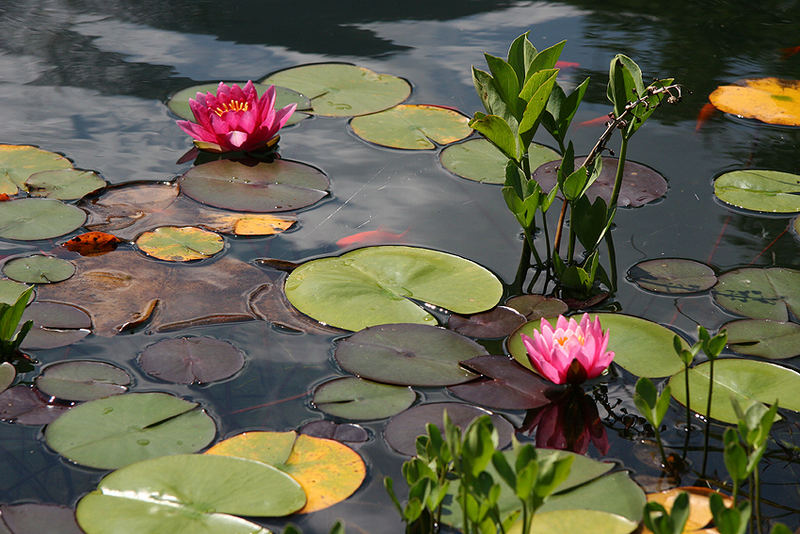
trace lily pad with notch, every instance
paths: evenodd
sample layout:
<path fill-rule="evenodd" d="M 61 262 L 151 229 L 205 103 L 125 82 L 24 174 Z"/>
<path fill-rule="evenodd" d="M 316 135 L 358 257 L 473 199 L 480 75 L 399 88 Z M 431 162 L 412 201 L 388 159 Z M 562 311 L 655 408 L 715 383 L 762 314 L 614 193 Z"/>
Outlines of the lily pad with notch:
<path fill-rule="evenodd" d="M 800 175 L 770 170 L 757 170 L 747 169 L 728 172 L 721 175 L 714 181 L 714 192 L 716 197 L 727 204 L 754 211 L 773 213 L 791 213 L 800 212 Z"/>
<path fill-rule="evenodd" d="M 244 366 L 245 360 L 243 353 L 237 348 L 228 342 L 208 337 L 181 337 L 170 339 L 164 339 L 147 347 L 138 357 L 139 364 L 148 375 L 169 382 L 184 384 L 207 383 L 226 379 L 234 375 Z"/>
<path fill-rule="evenodd" d="M 543 317 L 556 317 L 567 312 L 569 308 L 567 304 L 558 298 L 539 295 L 531 294 L 529 295 L 521 295 L 513 297 L 506 301 L 505 305 L 517 311 L 526 317 L 526 320 L 530 321 L 537 320 Z"/>
<path fill-rule="evenodd" d="M 0 203 L 0 238 L 28 241 L 55 238 L 69 233 L 80 227 L 86 219 L 86 213 L 78 208 L 55 199 L 41 198 L 23 198 Z"/>
<path fill-rule="evenodd" d="M 411 388 L 391 385 L 374 382 L 355 377 L 343 377 L 325 382 L 315 389 L 313 397 L 313 404 L 320 410 L 330 415 L 346 419 L 357 420 L 371 420 L 389 417 L 408 409 L 416 398 L 416 394 Z"/>
<path fill-rule="evenodd" d="M 776 321 L 788 321 L 790 313 L 796 317 L 800 316 L 800 271 L 786 268 L 772 267 L 774 268 L 745 268 L 733 270 L 719 276 L 719 281 L 712 291 L 712 296 L 717 305 L 726 310 L 735 314 L 756 319 L 768 319 Z"/>
<path fill-rule="evenodd" d="M 152 231 L 145 232 L 137 238 L 136 245 L 141 251 L 148 255 L 165 261 L 180 262 L 192 261 L 210 258 L 224 249 L 224 241 L 222 237 L 215 233 L 195 227 L 179 227 L 167 226 L 157 228 Z"/>
<path fill-rule="evenodd" d="M 51 283 L 60 282 L 67 279 L 73 275 L 75 271 L 75 266 L 69 261 L 51 256 L 39 254 L 11 259 L 4 264 L 2 269 L 4 274 L 13 280 L 25 283 Z"/>
<path fill-rule="evenodd" d="M 63 169 L 42 171 L 32 174 L 25 182 L 25 187 L 33 197 L 44 197 L 62 200 L 75 200 L 97 191 L 106 186 L 106 182 L 96 173 L 92 171 L 76 169 Z"/>
<path fill-rule="evenodd" d="M 70 360 L 57 362 L 44 367 L 35 380 L 36 387 L 44 393 L 63 401 L 88 401 L 126 393 L 131 382 L 131 377 L 124 369 L 107 362 L 84 360 Z"/>
<path fill-rule="evenodd" d="M 91 333 L 91 319 L 87 313 L 75 306 L 55 302 L 37 301 L 28 305 L 22 317 L 22 322 L 33 320 L 33 326 L 21 344 L 21 349 L 50 349 L 69 345 L 82 339 Z"/>
<path fill-rule="evenodd" d="M 402 246 L 375 246 L 355 250 L 336 257 L 330 257 L 309 261 L 294 269 L 286 280 L 285 290 L 288 301 L 301 312 L 327 325 L 354 331 L 379 324 L 402 323 L 436 324 L 436 319 L 422 307 L 414 303 L 412 299 L 443 308 L 453 313 L 468 314 L 482 312 L 495 306 L 502 295 L 502 284 L 490 271 L 468 260 L 450 254 L 422 248 Z"/>
<path fill-rule="evenodd" d="M 277 159 L 271 162 L 259 162 L 252 164 L 247 164 L 237 161 L 222 159 L 191 167 L 178 181 L 182 193 L 204 204 L 228 210 L 264 213 L 295 210 L 312 205 L 327 195 L 330 184 L 328 177 L 321 171 L 309 165 L 284 159 Z"/>
<path fill-rule="evenodd" d="M 160 456 L 195 452 L 209 444 L 216 434 L 216 424 L 199 405 L 165 393 L 129 393 L 90 401 L 73 408 L 48 426 L 45 432 L 45 440 L 52 449 L 68 459 L 81 465 L 102 469 L 115 469 L 143 460 Z"/>
<path fill-rule="evenodd" d="M 501 151 L 484 138 L 466 140 L 461 143 L 453 144 L 446 147 L 441 151 L 440 160 L 443 167 L 457 176 L 482 183 L 491 184 L 505 184 L 505 170 L 508 159 Z M 555 151 L 543 145 L 532 143 L 529 148 L 529 156 L 532 170 L 544 164 L 552 161 L 561 160 L 561 156 Z"/>
<path fill-rule="evenodd" d="M 775 321 L 766 319 L 744 319 L 729 322 L 720 328 L 727 330 L 727 339 L 729 348 L 738 354 L 752 355 L 770 359 L 786 359 L 800 355 L 800 325 L 792 322 Z"/>
<path fill-rule="evenodd" d="M 41 171 L 52 170 L 71 169 L 73 166 L 71 161 L 62 155 L 28 145 L 18 145 L 0 144 L 0 194 L 16 195 L 19 189 L 24 189 L 24 182 L 33 174 Z"/>
<path fill-rule="evenodd" d="M 460 334 L 470 337 L 484 339 L 501 338 L 505 337 L 526 322 L 526 317 L 512 308 L 504 306 L 498 306 L 489 311 L 469 316 L 464 316 L 457 314 L 450 315 L 447 325 L 448 328 Z"/>
<path fill-rule="evenodd" d="M 406 100 L 411 95 L 411 86 L 406 80 L 387 74 L 379 74 L 367 68 L 345 63 L 317 63 L 288 68 L 271 74 L 261 81 L 262 84 L 272 84 L 293 89 L 309 97 L 312 105 L 311 114 L 324 116 L 343 117 L 369 114 L 388 109 Z"/>
<path fill-rule="evenodd" d="M 366 141 L 385 147 L 412 150 L 423 150 L 434 149 L 439 145 L 446 145 L 465 138 L 474 131 L 468 125 L 470 118 L 453 109 L 434 105 L 402 104 L 383 111 L 350 119 L 350 126 L 355 134 Z"/>
<path fill-rule="evenodd" d="M 463 383 L 478 376 L 461 367 L 458 362 L 478 356 L 487 354 L 485 348 L 468 338 L 451 331 L 432 326 L 413 324 L 386 324 L 366 328 L 338 342 L 334 354 L 335 359 L 343 369 L 363 378 L 389 384 L 427 386 L 439 386 Z"/>
<path fill-rule="evenodd" d="M 298 433 L 325 439 L 330 439 L 341 442 L 352 448 L 356 449 L 369 440 L 370 434 L 365 428 L 359 425 L 351 423 L 337 423 L 333 421 L 325 419 L 308 422 L 298 429 Z"/>
<path fill-rule="evenodd" d="M 713 269 L 707 265 L 697 261 L 679 258 L 665 258 L 642 261 L 631 267 L 628 271 L 628 278 L 641 288 L 657 293 L 668 294 L 681 294 L 696 293 L 708 290 L 716 284 L 717 278 Z"/>

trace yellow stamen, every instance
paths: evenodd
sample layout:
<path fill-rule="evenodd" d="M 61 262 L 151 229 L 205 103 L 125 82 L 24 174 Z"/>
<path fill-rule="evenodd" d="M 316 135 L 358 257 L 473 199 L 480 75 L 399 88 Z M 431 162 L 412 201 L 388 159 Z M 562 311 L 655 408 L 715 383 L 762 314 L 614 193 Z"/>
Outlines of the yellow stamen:
<path fill-rule="evenodd" d="M 213 110 L 220 118 L 224 114 L 230 111 L 248 111 L 249 107 L 249 102 L 245 102 L 236 100 L 231 100 L 230 102 L 224 103 Z"/>

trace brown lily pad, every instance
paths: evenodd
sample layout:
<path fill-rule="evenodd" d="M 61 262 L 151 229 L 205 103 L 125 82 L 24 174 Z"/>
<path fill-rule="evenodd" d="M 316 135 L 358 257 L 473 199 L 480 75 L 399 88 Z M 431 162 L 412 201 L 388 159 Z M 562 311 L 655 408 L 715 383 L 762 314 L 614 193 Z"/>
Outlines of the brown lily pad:
<path fill-rule="evenodd" d="M 21 534 L 35 533 L 62 534 L 81 534 L 85 532 L 78 526 L 73 509 L 63 506 L 53 504 L 31 503 L 24 503 L 20 504 L 6 504 L 0 505 L 0 533 Z"/>
<path fill-rule="evenodd" d="M 526 321 L 533 321 L 543 318 L 556 317 L 567 312 L 569 308 L 567 304 L 558 298 L 532 294 L 513 297 L 506 302 L 506 306 L 514 309 L 526 317 Z"/>
<path fill-rule="evenodd" d="M 447 325 L 448 329 L 454 330 L 458 333 L 469 337 L 486 339 L 491 338 L 504 338 L 527 321 L 524 315 L 509 307 L 498 306 L 491 310 L 469 316 L 455 314 L 451 315 Z"/>
<path fill-rule="evenodd" d="M 0 420 L 26 425 L 42 425 L 49 424 L 69 409 L 69 406 L 57 404 L 49 404 L 41 394 L 34 388 L 22 385 L 17 385 L 0 393 Z"/>
<path fill-rule="evenodd" d="M 28 306 L 22 316 L 22 321 L 33 320 L 33 326 L 21 345 L 21 349 L 49 349 L 69 345 L 82 339 L 91 333 L 91 320 L 88 314 L 78 307 L 61 303 L 41 301 L 37 300 Z"/>
<path fill-rule="evenodd" d="M 243 353 L 230 343 L 208 337 L 183 337 L 172 339 L 165 339 L 147 347 L 139 357 L 139 363 L 147 374 L 166 381 L 183 384 L 206 383 L 225 379 L 233 375 L 243 367 L 245 361 Z"/>

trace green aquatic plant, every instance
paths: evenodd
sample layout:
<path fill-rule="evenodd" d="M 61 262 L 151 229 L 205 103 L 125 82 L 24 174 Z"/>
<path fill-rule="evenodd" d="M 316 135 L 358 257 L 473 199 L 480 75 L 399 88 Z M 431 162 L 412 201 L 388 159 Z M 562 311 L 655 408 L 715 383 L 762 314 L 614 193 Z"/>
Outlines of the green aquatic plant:
<path fill-rule="evenodd" d="M 709 444 L 711 413 L 711 409 L 714 379 L 714 363 L 725 347 L 727 342 L 727 333 L 724 329 L 716 335 L 711 337 L 707 330 L 702 326 L 698 326 L 698 335 L 702 350 L 709 360 L 709 381 L 707 397 L 706 418 L 704 432 L 704 455 L 702 469 L 704 475 L 706 470 Z"/>
<path fill-rule="evenodd" d="M 674 501 L 669 513 L 662 504 L 654 502 L 648 502 L 645 506 L 643 517 L 644 525 L 655 534 L 682 534 L 685 525 L 689 516 L 690 506 L 689 494 L 682 491 Z"/>
<path fill-rule="evenodd" d="M 33 321 L 29 320 L 20 326 L 20 322 L 25 309 L 33 293 L 33 287 L 31 286 L 21 293 L 13 305 L 4 303 L 0 303 L 0 360 L 10 362 L 16 359 L 19 354 L 19 348 L 21 344 L 33 325 Z"/>
<path fill-rule="evenodd" d="M 658 445 L 662 461 L 662 466 L 667 466 L 668 464 L 660 433 L 660 426 L 663 419 L 669 406 L 671 392 L 669 384 L 665 387 L 659 396 L 655 386 L 650 379 L 643 377 L 637 381 L 633 398 L 635 404 L 637 408 L 653 428 Z"/>

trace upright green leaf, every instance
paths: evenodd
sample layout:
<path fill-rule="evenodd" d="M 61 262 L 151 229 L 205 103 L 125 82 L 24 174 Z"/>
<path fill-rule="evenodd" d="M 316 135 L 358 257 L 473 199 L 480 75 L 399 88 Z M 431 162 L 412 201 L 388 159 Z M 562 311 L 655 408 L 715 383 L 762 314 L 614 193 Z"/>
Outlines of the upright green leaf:
<path fill-rule="evenodd" d="M 479 132 L 488 140 L 497 147 L 508 157 L 516 161 L 520 160 L 518 141 L 518 136 L 514 133 L 509 125 L 502 117 L 495 115 L 486 115 L 477 111 L 474 118 L 469 122 L 469 126 Z"/>
<path fill-rule="evenodd" d="M 518 102 L 518 96 L 520 92 L 520 88 L 516 73 L 514 69 L 509 63 L 502 59 L 488 54 L 484 54 L 488 66 L 493 77 L 493 81 L 507 107 L 515 117 L 519 120 L 521 119 L 521 108 Z"/>
<path fill-rule="evenodd" d="M 558 71 L 557 69 L 551 69 L 538 72 L 529 79 L 524 88 L 520 96 L 527 102 L 519 127 L 519 133 L 526 132 L 534 127 L 546 105 L 553 87 L 555 83 Z"/>
<path fill-rule="evenodd" d="M 566 44 L 566 40 L 562 40 L 562 41 L 543 50 L 538 53 L 533 60 L 530 67 L 530 72 L 534 72 L 549 69 L 553 69 L 560 56 L 564 46 Z"/>

